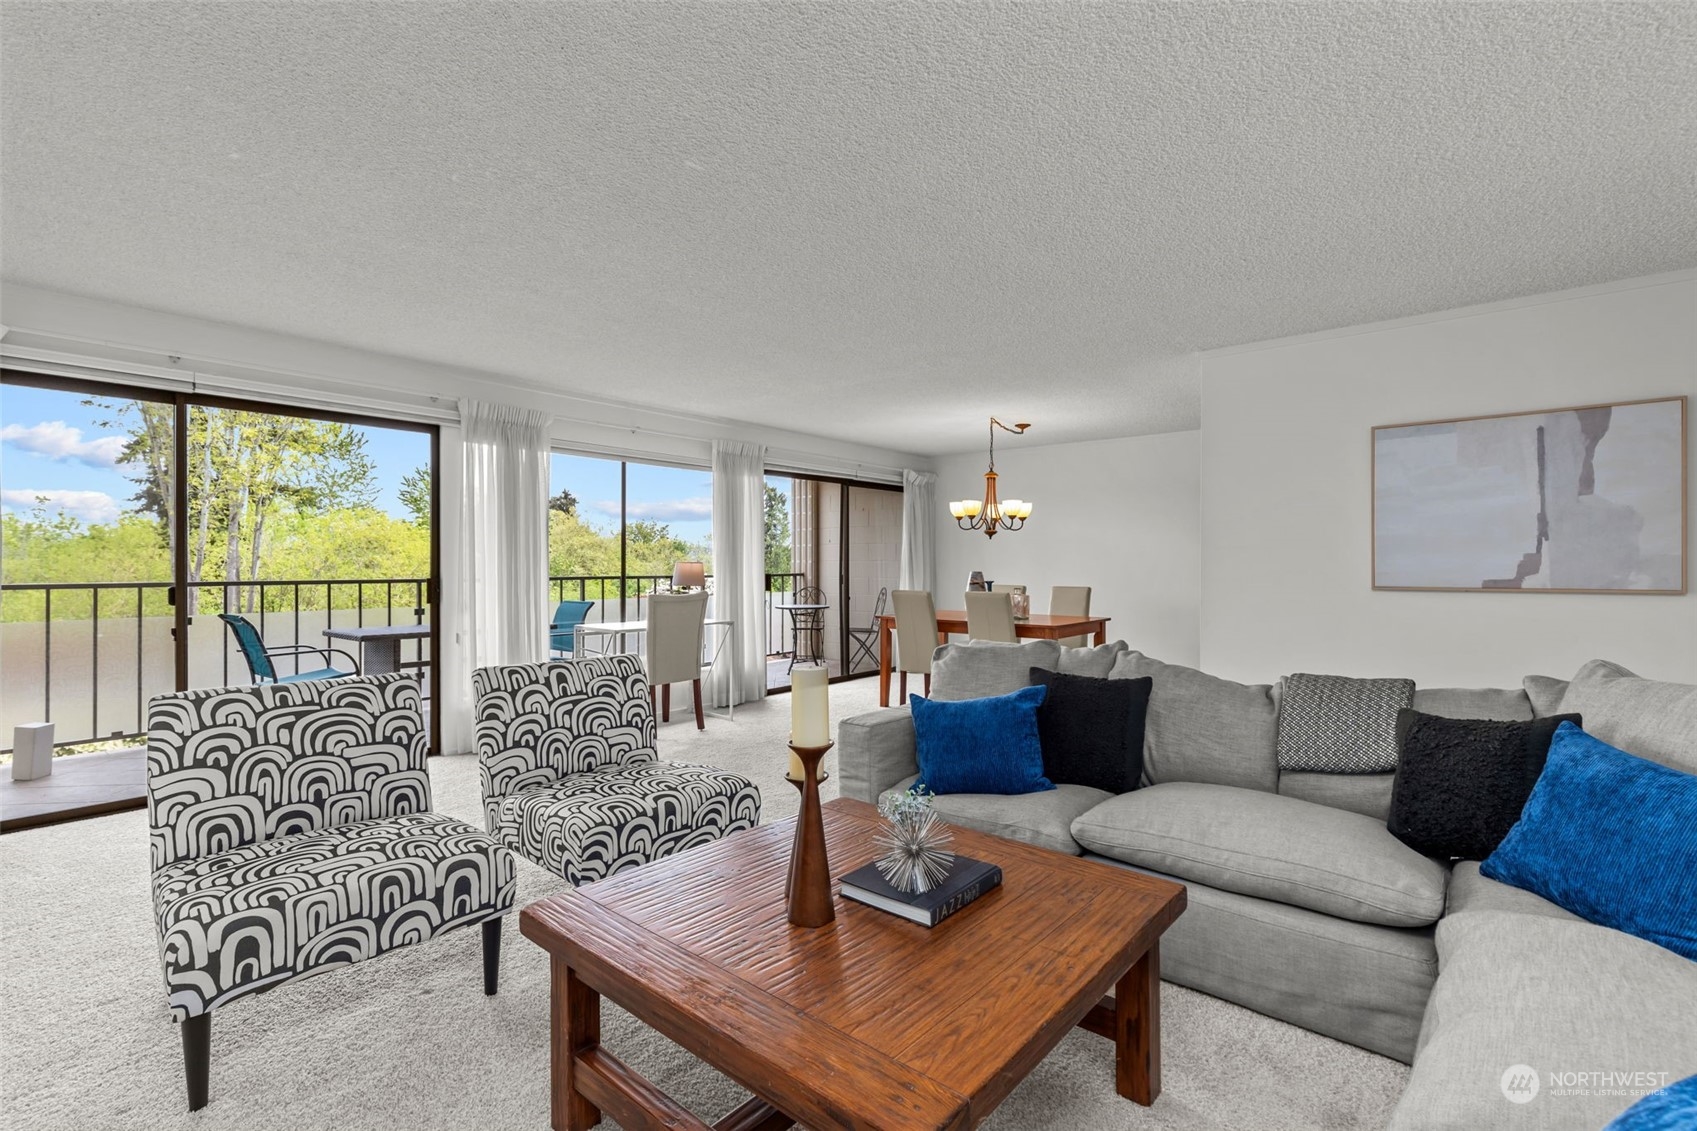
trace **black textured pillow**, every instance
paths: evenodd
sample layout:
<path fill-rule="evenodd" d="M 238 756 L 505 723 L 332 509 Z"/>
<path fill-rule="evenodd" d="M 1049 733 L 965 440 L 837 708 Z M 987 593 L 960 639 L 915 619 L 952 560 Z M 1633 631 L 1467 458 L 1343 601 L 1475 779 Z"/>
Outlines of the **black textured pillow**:
<path fill-rule="evenodd" d="M 1052 782 L 1090 786 L 1116 794 L 1131 792 L 1142 783 L 1144 729 L 1153 678 L 1109 679 L 1070 675 L 1033 667 L 1029 672 L 1032 685 L 1045 685 L 1049 690 L 1036 716 L 1045 774 Z"/>
<path fill-rule="evenodd" d="M 1396 729 L 1399 754 L 1387 824 L 1389 831 L 1408 846 L 1433 857 L 1485 860 L 1517 821 L 1544 766 L 1554 732 L 1564 720 L 1583 725 L 1578 714 L 1557 715 L 1528 721 L 1502 721 L 1445 718 L 1405 708 L 1399 712 Z"/>

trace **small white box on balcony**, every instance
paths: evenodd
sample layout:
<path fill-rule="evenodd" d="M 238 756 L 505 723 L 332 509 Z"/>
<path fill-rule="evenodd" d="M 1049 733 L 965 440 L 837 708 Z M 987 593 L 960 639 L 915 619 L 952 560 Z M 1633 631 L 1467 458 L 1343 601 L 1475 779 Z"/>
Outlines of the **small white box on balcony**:
<path fill-rule="evenodd" d="M 17 781 L 33 780 L 49 776 L 52 772 L 54 723 L 46 722 L 17 725 L 14 729 L 14 739 L 12 769 L 12 780 Z"/>

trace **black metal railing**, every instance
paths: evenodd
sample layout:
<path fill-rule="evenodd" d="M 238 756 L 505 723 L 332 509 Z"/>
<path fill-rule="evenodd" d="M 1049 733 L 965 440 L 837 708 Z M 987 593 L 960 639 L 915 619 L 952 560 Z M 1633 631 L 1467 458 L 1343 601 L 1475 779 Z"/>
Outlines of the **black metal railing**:
<path fill-rule="evenodd" d="M 147 699 L 175 688 L 173 585 L 167 582 L 110 582 L 106 583 L 27 583 L 0 585 L 0 667 L 6 672 L 0 698 L 0 753 L 11 752 L 12 727 L 22 722 L 55 721 L 57 746 L 139 737 L 144 732 Z M 370 578 L 341 580 L 290 579 L 235 583 L 204 581 L 189 584 L 189 687 L 240 686 L 253 681 L 238 646 L 217 613 L 238 612 L 252 620 L 267 646 L 331 646 L 324 629 L 375 624 L 423 624 L 429 611 L 427 578 Z M 670 576 L 561 575 L 549 578 L 555 599 L 596 600 L 590 619 L 595 623 L 644 618 L 646 598 L 670 586 Z M 768 655 L 783 654 L 788 645 L 787 623 L 773 602 L 805 584 L 802 573 L 766 574 L 765 631 Z M 429 640 L 403 641 L 402 665 L 431 679 Z M 323 658 L 296 655 L 292 672 Z"/>

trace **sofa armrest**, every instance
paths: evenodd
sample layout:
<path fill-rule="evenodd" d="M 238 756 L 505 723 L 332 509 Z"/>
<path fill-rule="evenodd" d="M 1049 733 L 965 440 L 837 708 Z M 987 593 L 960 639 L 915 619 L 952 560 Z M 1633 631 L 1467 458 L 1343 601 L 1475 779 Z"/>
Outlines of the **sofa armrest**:
<path fill-rule="evenodd" d="M 907 708 L 889 708 L 843 719 L 838 728 L 838 767 L 841 795 L 876 804 L 882 792 L 918 773 L 915 733 L 910 712 Z"/>

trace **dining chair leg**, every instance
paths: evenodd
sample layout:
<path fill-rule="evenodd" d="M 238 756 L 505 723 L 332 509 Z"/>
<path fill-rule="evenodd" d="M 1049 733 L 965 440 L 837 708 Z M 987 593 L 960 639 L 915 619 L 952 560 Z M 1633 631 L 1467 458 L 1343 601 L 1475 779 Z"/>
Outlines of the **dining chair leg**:
<path fill-rule="evenodd" d="M 205 1107 L 208 1101 L 210 1050 L 210 1011 L 186 1019 L 180 1023 L 189 1110 L 195 1111 Z"/>
<path fill-rule="evenodd" d="M 670 691 L 670 684 L 662 686 L 660 694 L 661 696 L 661 710 L 663 722 L 669 722 L 670 718 L 670 704 L 671 700 Z"/>
<path fill-rule="evenodd" d="M 899 676 L 899 705 L 905 706 L 907 702 L 907 673 L 903 670 Z"/>
<path fill-rule="evenodd" d="M 928 671 L 923 678 L 923 693 L 925 697 L 929 698 L 931 694 L 931 675 Z"/>
<path fill-rule="evenodd" d="M 697 677 L 692 683 L 695 716 L 698 730 L 704 730 L 705 726 L 701 684 L 701 680 Z"/>
<path fill-rule="evenodd" d="M 499 976 L 502 918 L 497 916 L 486 920 L 482 924 L 482 940 L 484 991 L 487 996 L 493 996 L 498 992 Z"/>

